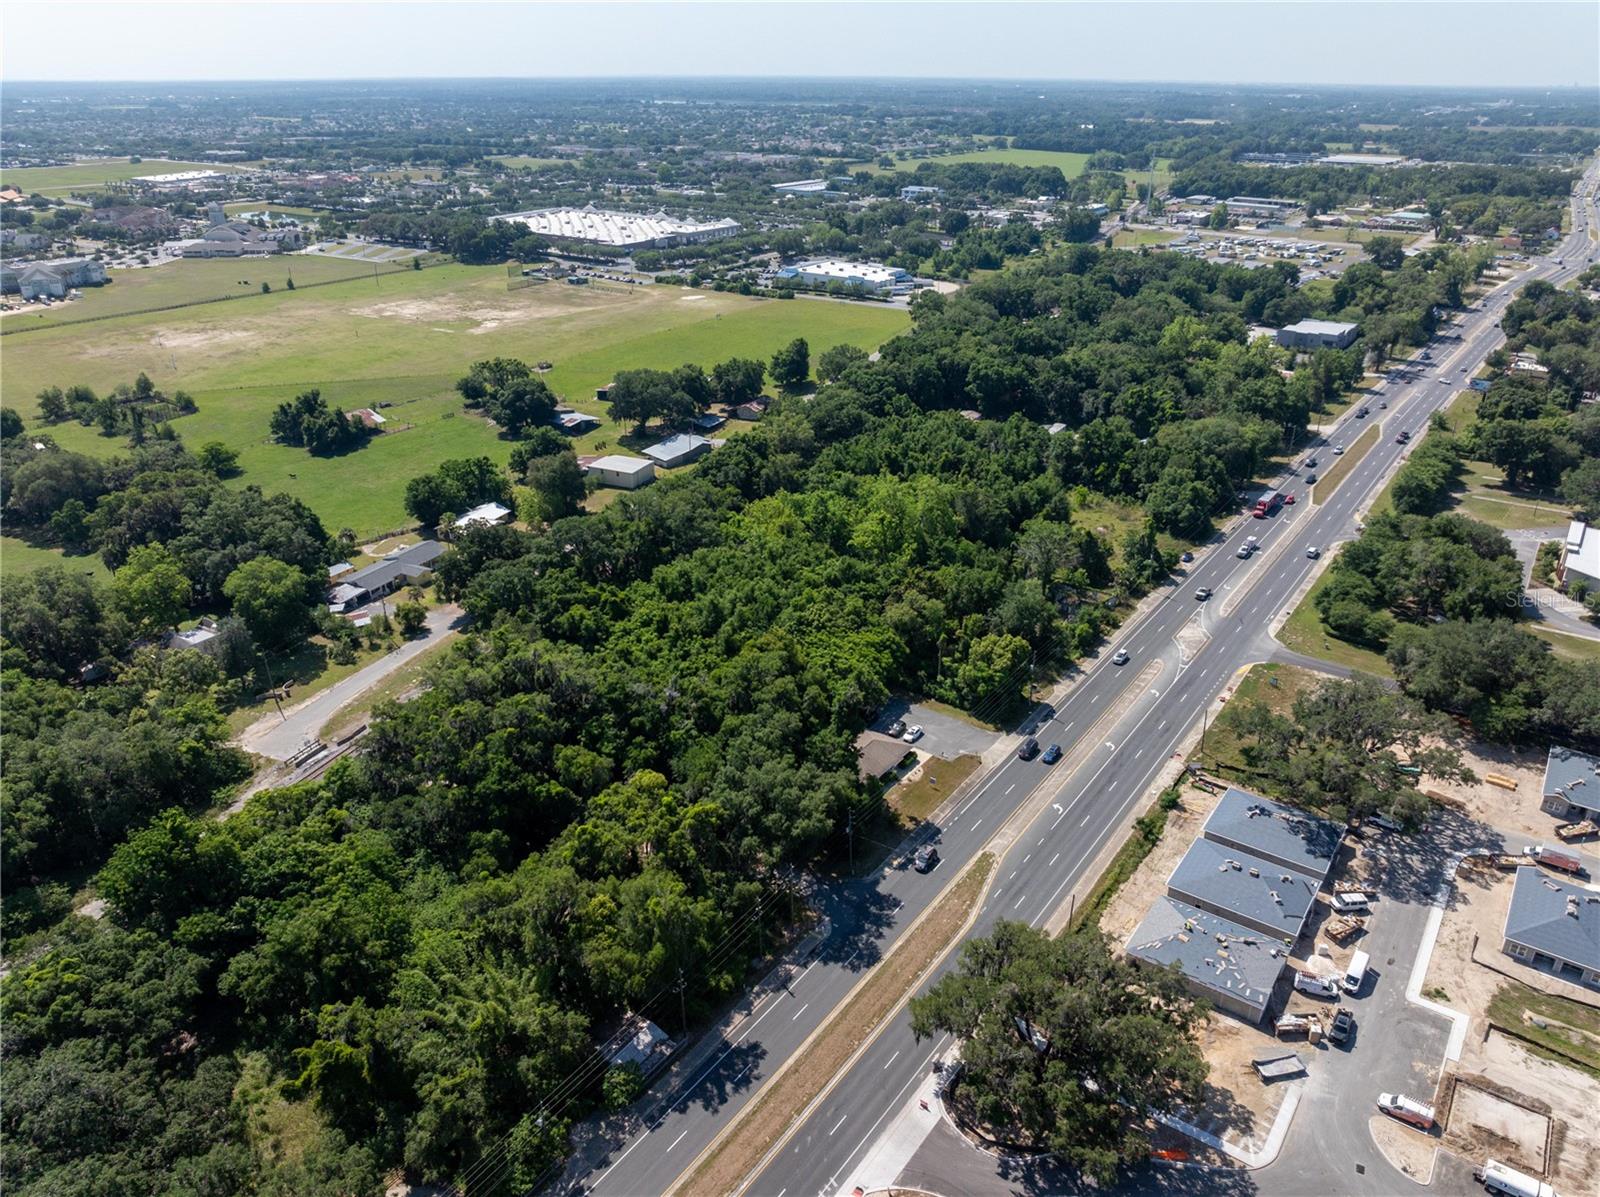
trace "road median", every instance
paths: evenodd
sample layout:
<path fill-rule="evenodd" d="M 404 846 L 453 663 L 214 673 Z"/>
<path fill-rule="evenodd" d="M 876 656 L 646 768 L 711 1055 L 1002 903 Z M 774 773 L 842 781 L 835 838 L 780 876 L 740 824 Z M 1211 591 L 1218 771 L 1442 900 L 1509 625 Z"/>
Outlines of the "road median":
<path fill-rule="evenodd" d="M 673 1194 L 736 1193 L 781 1144 L 785 1135 L 801 1124 L 807 1111 L 847 1069 L 852 1059 L 875 1035 L 881 1023 L 903 1004 L 930 969 L 937 964 L 972 921 L 995 868 L 996 856 L 983 852 L 901 939 L 887 958 L 873 969 L 807 1041 L 763 1086 L 759 1097 L 745 1106 L 668 1190 Z"/>
<path fill-rule="evenodd" d="M 1351 472 L 1364 456 L 1378 441 L 1381 431 L 1377 424 L 1373 424 L 1364 431 L 1349 448 L 1313 486 L 1311 494 L 1312 501 L 1319 505 L 1325 502 L 1344 478 Z"/>

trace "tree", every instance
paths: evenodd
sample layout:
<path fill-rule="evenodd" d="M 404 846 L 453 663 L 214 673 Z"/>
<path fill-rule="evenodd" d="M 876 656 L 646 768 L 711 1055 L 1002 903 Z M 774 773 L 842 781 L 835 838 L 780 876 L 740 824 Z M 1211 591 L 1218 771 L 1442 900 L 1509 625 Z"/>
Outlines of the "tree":
<path fill-rule="evenodd" d="M 518 437 L 530 429 L 548 424 L 555 412 L 556 398 L 542 379 L 535 377 L 526 377 L 514 380 L 492 391 L 485 399 L 483 405 L 485 411 L 509 436 Z"/>
<path fill-rule="evenodd" d="M 0 440 L 5 440 L 22 435 L 24 431 L 24 423 L 19 413 L 9 407 L 0 407 Z"/>
<path fill-rule="evenodd" d="M 1405 263 L 1404 244 L 1400 239 L 1392 236 L 1378 235 L 1367 241 L 1364 247 L 1369 259 L 1385 271 L 1397 270 Z"/>
<path fill-rule="evenodd" d="M 755 399 L 761 395 L 765 372 L 763 364 L 752 359 L 731 358 L 714 365 L 711 374 L 711 387 L 714 400 L 730 409 Z"/>
<path fill-rule="evenodd" d="M 586 492 L 585 481 L 575 455 L 569 448 L 561 452 L 535 458 L 527 464 L 525 476 L 535 500 L 537 520 L 553 524 L 556 520 L 579 514 Z"/>
<path fill-rule="evenodd" d="M 445 460 L 434 473 L 414 477 L 406 487 L 405 500 L 407 510 L 426 528 L 435 528 L 447 512 L 460 513 L 487 502 L 510 503 L 510 480 L 487 456 Z"/>
<path fill-rule="evenodd" d="M 409 601 L 397 604 L 395 611 L 395 619 L 402 635 L 408 638 L 416 636 L 424 630 L 426 619 L 426 610 L 421 603 Z"/>
<path fill-rule="evenodd" d="M 1230 219 L 1227 206 L 1223 203 L 1218 203 L 1213 208 L 1206 221 L 1207 227 L 1214 230 L 1223 230 L 1229 227 Z"/>
<path fill-rule="evenodd" d="M 1150 968 L 1113 956 L 1099 931 L 1080 931 L 1055 939 L 1022 923 L 1001 921 L 990 935 L 966 943 L 959 967 L 910 1004 L 912 1029 L 919 1041 L 945 1032 L 961 1038 L 963 1067 L 954 1102 L 1012 1142 L 1053 1151 L 1104 1186 L 1113 1183 L 1118 1167 L 1147 1160 L 1151 1148 L 1144 1131 L 1150 1113 L 1173 1112 L 1198 1099 L 1209 1070 L 1196 1042 L 1206 1007 L 1190 998 L 1177 970 Z"/>
<path fill-rule="evenodd" d="M 806 382 L 810 371 L 809 348 L 805 339 L 797 337 L 787 345 L 773 354 L 769 368 L 772 378 L 781 387 L 798 387 Z"/>
<path fill-rule="evenodd" d="M 238 473 L 238 452 L 220 441 L 211 441 L 201 446 L 196 455 L 197 462 L 201 468 L 219 478 L 228 478 Z"/>
<path fill-rule="evenodd" d="M 869 359 L 866 351 L 850 344 L 839 344 L 825 351 L 819 356 L 817 366 L 818 381 L 829 382 L 838 380 L 851 366 L 865 362 Z"/>
<path fill-rule="evenodd" d="M 81 666 L 95 662 L 115 648 L 120 648 L 129 633 L 120 612 L 113 610 L 101 588 L 88 576 L 53 564 L 34 571 L 0 576 L 0 594 L 6 617 L 0 623 L 7 669 L 15 659 L 37 676 L 60 678 L 75 675 Z"/>
<path fill-rule="evenodd" d="M 1562 475 L 1560 486 L 1562 497 L 1571 504 L 1579 517 L 1591 521 L 1600 516 L 1600 457 L 1585 457 L 1580 463 Z"/>
<path fill-rule="evenodd" d="M 175 556 L 163 545 L 146 545 L 134 549 L 113 577 L 112 594 L 119 608 L 128 618 L 139 634 L 148 635 L 175 627 L 187 612 L 191 598 L 191 584 Z"/>
<path fill-rule="evenodd" d="M 43 389 L 38 393 L 37 398 L 41 418 L 47 423 L 59 423 L 71 413 L 62 388 L 58 386 L 51 386 Z"/>
<path fill-rule="evenodd" d="M 1447 717 L 1429 712 L 1415 698 L 1394 691 L 1368 675 L 1359 674 L 1349 681 L 1329 681 L 1295 700 L 1290 717 L 1278 714 L 1261 702 L 1231 704 L 1221 718 L 1239 737 L 1246 762 L 1273 780 L 1275 791 L 1295 795 L 1298 801 L 1337 820 L 1383 812 L 1412 824 L 1420 820 L 1429 802 L 1418 791 L 1419 775 L 1401 770 L 1405 766 L 1442 781 L 1464 781 L 1473 779 L 1459 752 L 1460 732 Z"/>
<path fill-rule="evenodd" d="M 240 565 L 226 579 L 222 591 L 257 643 L 273 648 L 285 648 L 310 625 L 311 590 L 307 576 L 290 564 L 268 557 L 261 557 Z"/>

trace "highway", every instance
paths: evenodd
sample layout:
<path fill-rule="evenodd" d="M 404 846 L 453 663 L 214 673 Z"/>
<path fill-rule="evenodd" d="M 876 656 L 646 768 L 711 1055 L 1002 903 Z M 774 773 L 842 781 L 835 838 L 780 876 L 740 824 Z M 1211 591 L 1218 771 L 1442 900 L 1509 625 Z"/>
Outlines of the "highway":
<path fill-rule="evenodd" d="M 1007 852 L 973 935 L 982 935 L 1000 918 L 1043 923 L 1192 727 L 1202 711 L 1244 664 L 1273 654 L 1265 630 L 1318 564 L 1304 552 L 1309 544 L 1325 548 L 1354 535 L 1357 513 L 1380 490 L 1393 466 L 1417 443 L 1431 413 L 1445 406 L 1463 387 L 1466 377 L 1503 339 L 1496 323 L 1518 288 L 1535 277 L 1561 281 L 1581 271 L 1593 251 L 1587 233 L 1596 175 L 1592 167 L 1579 190 L 1590 213 L 1575 214 L 1573 234 L 1554 256 L 1498 286 L 1459 322 L 1459 340 L 1434 340 L 1431 362 L 1411 367 L 1413 381 L 1385 384 L 1388 408 L 1361 420 L 1348 412 L 1326 436 L 1327 444 L 1352 443 L 1364 424 L 1382 418 L 1383 434 L 1322 505 L 1302 501 L 1269 520 L 1239 520 L 1220 545 L 1208 549 L 1162 607 L 1117 639 L 1133 658 L 1124 672 L 1158 660 L 1161 670 L 1108 732 L 1089 758 L 1058 789 L 1063 798 L 1045 807 Z M 864 1183 L 883 1186 L 895 1177 L 854 1177 L 850 1171 L 948 1043 L 916 1043 L 904 1013 L 890 1022 L 746 1190 L 762 1197 L 826 1193 Z M 996 816 L 980 797 L 946 829 L 940 848 L 951 865 L 980 851 Z M 1173 636 L 1196 612 L 1231 601 L 1231 613 L 1201 616 L 1211 637 L 1190 661 L 1184 661 Z M 1069 696 L 1039 739 L 1063 739 L 1080 726 L 1084 683 Z M 1247 561 L 1233 553 L 1249 535 L 1260 536 L 1265 548 Z M 1218 593 L 1205 605 L 1192 597 L 1198 585 L 1209 585 Z M 1085 683 L 1117 676 L 1101 662 Z M 1403 428 L 1414 433 L 1409 445 L 1396 445 L 1395 434 Z M 1334 460 L 1326 449 L 1315 448 L 1322 471 Z M 926 984 L 955 966 L 955 952 Z M 1090 707 L 1115 701 L 1096 695 Z"/>
<path fill-rule="evenodd" d="M 1381 421 L 1384 433 L 1325 502 L 1315 508 L 1293 469 L 1280 483 L 1299 500 L 1265 521 L 1241 517 L 1215 538 L 1165 591 L 1165 599 L 1134 620 L 1024 728 L 1044 743 L 1060 742 L 1069 758 L 1054 768 L 1008 755 L 946 820 L 937 837 L 942 863 L 928 875 L 891 867 L 829 893 L 826 905 L 835 931 L 791 985 L 760 1000 L 702 1072 L 682 1088 L 666 1112 L 565 1191 L 625 1196 L 665 1192 L 772 1074 L 793 1054 L 912 922 L 1020 809 L 1037 810 L 1003 857 L 975 933 L 980 935 L 1000 917 L 1043 922 L 1114 832 L 1209 704 L 1241 665 L 1279 652 L 1266 630 L 1316 566 L 1306 546 L 1328 549 L 1353 533 L 1357 512 L 1376 492 L 1405 448 L 1393 442 L 1400 428 L 1416 433 L 1464 384 L 1463 368 L 1477 365 L 1499 340 L 1495 320 L 1516 287 L 1534 277 L 1554 277 L 1553 263 L 1542 264 L 1503 284 L 1463 320 L 1463 340 L 1435 342 L 1434 361 L 1412 371 L 1413 382 L 1384 384 L 1389 409 L 1360 420 L 1348 412 L 1313 449 L 1325 474 L 1336 442 L 1350 445 L 1368 424 Z M 831 1192 L 843 1182 L 944 1044 L 915 1044 L 903 1014 L 887 1022 L 861 1056 L 758 1175 L 748 1191 L 767 1197 Z M 1262 547 L 1247 560 L 1235 551 L 1251 535 Z M 1115 648 L 1129 653 L 1128 665 L 1111 664 Z M 1215 592 L 1206 603 L 1194 598 L 1201 585 Z M 1572 251 L 1562 277 L 1579 269 Z"/>

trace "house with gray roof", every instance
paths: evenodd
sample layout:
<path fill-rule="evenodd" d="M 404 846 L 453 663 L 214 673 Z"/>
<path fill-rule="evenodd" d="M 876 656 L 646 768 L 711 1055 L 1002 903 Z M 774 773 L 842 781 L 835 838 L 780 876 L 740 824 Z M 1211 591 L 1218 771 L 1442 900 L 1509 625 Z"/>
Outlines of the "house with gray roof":
<path fill-rule="evenodd" d="M 1338 824 L 1230 786 L 1206 822 L 1203 837 L 1226 847 L 1246 852 L 1310 877 L 1319 888 L 1335 861 L 1343 834 Z"/>
<path fill-rule="evenodd" d="M 1503 952 L 1521 962 L 1554 975 L 1560 979 L 1600 989 L 1600 894 L 1580 885 L 1555 880 L 1534 866 L 1518 867 L 1504 931 Z"/>
<path fill-rule="evenodd" d="M 667 438 L 643 450 L 644 454 L 662 467 L 673 468 L 693 462 L 711 450 L 710 440 L 697 435 L 680 433 Z"/>
<path fill-rule="evenodd" d="M 1541 810 L 1565 820 L 1600 819 L 1600 759 L 1564 746 L 1550 746 L 1543 780 Z"/>
<path fill-rule="evenodd" d="M 1131 959 L 1158 966 L 1177 966 L 1192 994 L 1253 1023 L 1262 1020 L 1288 957 L 1288 950 L 1279 939 L 1263 935 L 1238 923 L 1170 897 L 1160 897 L 1127 941 L 1126 952 Z"/>
<path fill-rule="evenodd" d="M 1167 895 L 1291 945 L 1298 939 L 1322 882 L 1286 866 L 1206 838 L 1196 840 L 1174 870 L 1167 885 Z"/>
<path fill-rule="evenodd" d="M 399 587 L 427 576 L 433 564 L 444 551 L 444 546 L 433 540 L 424 540 L 416 544 L 396 549 L 374 564 L 344 575 L 328 594 L 329 609 L 336 613 L 348 611 L 388 594 Z"/>

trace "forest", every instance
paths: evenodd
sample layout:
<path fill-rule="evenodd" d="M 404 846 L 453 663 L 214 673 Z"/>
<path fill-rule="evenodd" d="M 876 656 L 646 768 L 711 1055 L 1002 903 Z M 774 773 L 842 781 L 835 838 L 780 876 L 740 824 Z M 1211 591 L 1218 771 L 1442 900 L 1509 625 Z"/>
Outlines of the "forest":
<path fill-rule="evenodd" d="M 340 544 L 294 501 L 226 487 L 175 440 L 146 444 L 107 464 L 44 448 L 8 419 L 6 511 L 45 527 L 70 505 L 85 542 L 117 570 L 111 588 L 58 570 L 6 585 L 5 680 L 10 699 L 3 751 L 8 915 L 30 947 L 1 987 L 9 1181 L 15 1193 L 301 1194 L 363 1191 L 397 1165 L 422 1178 L 527 1187 L 561 1156 L 571 1120 L 626 1090 L 595 1055 L 629 1009 L 677 1028 L 679 985 L 691 1021 L 741 986 L 750 965 L 792 925 L 795 877 L 840 853 L 842 824 L 876 808 L 857 776 L 853 738 L 892 692 L 925 694 L 968 708 L 1018 694 L 1032 667 L 1061 667 L 1097 642 L 1115 607 L 1165 578 L 1173 561 L 1158 532 L 1192 537 L 1304 429 L 1309 412 L 1360 365 L 1363 349 L 1292 363 L 1265 339 L 1246 344 L 1247 322 L 1297 305 L 1292 269 L 1230 269 L 1184 258 L 1071 246 L 913 306 L 913 327 L 872 361 L 837 353 L 815 398 L 785 397 L 695 469 L 583 515 L 557 504 L 530 529 L 469 529 L 438 563 L 438 585 L 471 613 L 473 630 L 432 669 L 420 696 L 376 710 L 366 750 L 315 782 L 261 794 L 223 821 L 208 810 L 244 773 L 218 715 L 230 691 L 228 665 L 139 643 L 135 622 L 161 627 L 198 596 L 231 605 L 256 643 L 282 633 Z M 418 505 L 537 484 L 558 454 L 532 434 L 515 478 L 482 461 L 448 463 L 415 490 Z M 1346 305 L 1380 312 L 1435 300 L 1456 260 L 1442 253 L 1372 277 Z M 1105 536 L 1079 514 L 1100 495 L 1148 505 L 1149 520 Z M 61 917 L 84 878 L 107 904 L 104 918 Z M 257 578 L 240 564 L 259 555 L 283 566 Z"/>

